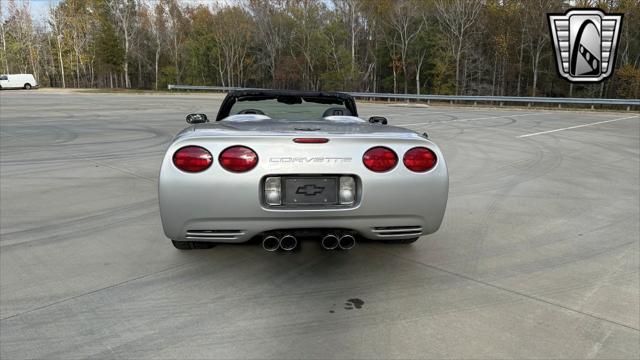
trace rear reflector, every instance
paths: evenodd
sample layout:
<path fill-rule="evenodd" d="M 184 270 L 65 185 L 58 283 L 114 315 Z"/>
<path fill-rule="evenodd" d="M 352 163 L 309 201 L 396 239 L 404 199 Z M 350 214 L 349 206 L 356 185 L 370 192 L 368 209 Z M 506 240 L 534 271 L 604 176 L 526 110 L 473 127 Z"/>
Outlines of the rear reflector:
<path fill-rule="evenodd" d="M 396 165 L 398 161 L 398 157 L 394 151 L 388 148 L 384 147 L 373 147 L 366 152 L 363 157 L 363 162 L 366 167 L 371 170 L 375 172 L 384 172 L 393 169 Z"/>
<path fill-rule="evenodd" d="M 173 156 L 173 162 L 176 167 L 185 172 L 200 172 L 209 168 L 213 162 L 211 153 L 207 150 L 198 146 L 186 146 L 175 152 Z"/>
<path fill-rule="evenodd" d="M 236 172 L 245 172 L 254 168 L 258 162 L 258 157 L 256 153 L 248 147 L 240 146 L 234 146 L 226 149 L 219 155 L 219 161 L 222 167 L 229 171 Z"/>
<path fill-rule="evenodd" d="M 416 172 L 425 172 L 431 169 L 436 165 L 437 159 L 436 155 L 430 149 L 422 147 L 416 147 L 407 151 L 403 157 L 403 161 L 406 167 L 410 170 Z"/>
<path fill-rule="evenodd" d="M 293 141 L 297 143 L 311 144 L 318 143 L 325 143 L 329 142 L 329 139 L 325 138 L 294 138 Z"/>

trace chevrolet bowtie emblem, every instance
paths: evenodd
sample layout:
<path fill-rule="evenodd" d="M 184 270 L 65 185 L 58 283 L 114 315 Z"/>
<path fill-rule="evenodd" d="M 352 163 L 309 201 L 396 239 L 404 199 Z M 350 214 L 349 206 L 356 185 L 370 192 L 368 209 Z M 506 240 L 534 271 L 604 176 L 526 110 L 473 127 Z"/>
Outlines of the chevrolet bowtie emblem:
<path fill-rule="evenodd" d="M 561 76 L 572 82 L 599 82 L 610 76 L 613 71 L 623 14 L 606 14 L 598 9 L 573 9 L 563 14 L 549 14 L 548 19 L 555 50 L 557 69 Z"/>
<path fill-rule="evenodd" d="M 322 193 L 325 188 L 323 187 L 318 187 L 312 184 L 306 184 L 308 185 L 301 186 L 297 188 L 296 193 L 297 194 L 299 194 L 307 196 L 314 196 L 318 194 Z"/>

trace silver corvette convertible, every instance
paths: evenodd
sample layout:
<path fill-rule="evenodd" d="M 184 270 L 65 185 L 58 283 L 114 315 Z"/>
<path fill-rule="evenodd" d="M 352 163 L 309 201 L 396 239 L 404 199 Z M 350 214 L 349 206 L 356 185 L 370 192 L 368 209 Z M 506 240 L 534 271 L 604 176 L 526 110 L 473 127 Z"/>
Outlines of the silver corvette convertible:
<path fill-rule="evenodd" d="M 217 243 L 241 243 L 256 237 L 268 251 L 297 249 L 301 238 L 316 239 L 324 249 L 351 249 L 358 239 L 380 240 L 397 243 L 412 243 L 421 236 L 435 232 L 441 225 L 448 197 L 448 173 L 442 152 L 426 135 L 388 125 L 384 117 L 359 118 L 354 99 L 343 93 L 260 90 L 237 90 L 229 93 L 224 100 L 214 122 L 209 122 L 206 114 L 189 114 L 186 119 L 190 126 L 179 133 L 167 150 L 159 174 L 159 205 L 164 232 L 177 249 L 207 248 Z"/>

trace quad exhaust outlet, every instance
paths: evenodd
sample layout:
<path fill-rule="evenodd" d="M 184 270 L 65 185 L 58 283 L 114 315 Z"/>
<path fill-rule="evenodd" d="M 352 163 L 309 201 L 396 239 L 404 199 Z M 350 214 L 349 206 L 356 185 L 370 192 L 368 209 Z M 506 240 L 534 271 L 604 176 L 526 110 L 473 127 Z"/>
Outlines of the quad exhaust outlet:
<path fill-rule="evenodd" d="M 283 236 L 280 240 L 280 247 L 282 250 L 289 251 L 293 250 L 297 247 L 298 243 L 297 238 L 290 234 L 288 234 Z"/>
<path fill-rule="evenodd" d="M 350 234 L 333 234 L 331 233 L 326 235 L 322 238 L 321 245 L 323 249 L 328 250 L 333 250 L 338 249 L 345 250 L 349 250 L 355 247 L 356 241 L 355 237 Z"/>
<path fill-rule="evenodd" d="M 339 245 L 339 239 L 337 235 L 333 234 L 328 234 L 322 238 L 321 243 L 322 248 L 326 250 L 335 250 Z"/>
<path fill-rule="evenodd" d="M 339 239 L 338 245 L 340 249 L 345 250 L 349 250 L 355 247 L 356 242 L 355 237 L 349 234 L 344 234 L 346 235 L 342 235 Z"/>
<path fill-rule="evenodd" d="M 295 249 L 298 245 L 298 241 L 296 237 L 290 234 L 286 234 L 282 236 L 279 236 L 275 234 L 269 234 L 264 237 L 262 243 L 263 248 L 267 251 L 271 252 L 276 251 L 280 249 L 286 251 L 291 251 Z"/>
<path fill-rule="evenodd" d="M 262 245 L 265 250 L 271 252 L 278 250 L 280 247 L 280 239 L 274 235 L 268 235 L 263 238 Z"/>
<path fill-rule="evenodd" d="M 262 246 L 266 251 L 273 252 L 278 250 L 289 251 L 295 250 L 299 246 L 298 239 L 292 234 L 287 234 L 272 233 L 264 235 L 262 242 Z M 321 245 L 324 250 L 349 250 L 354 248 L 356 244 L 356 238 L 351 234 L 337 232 L 339 233 L 327 233 L 321 240 Z"/>

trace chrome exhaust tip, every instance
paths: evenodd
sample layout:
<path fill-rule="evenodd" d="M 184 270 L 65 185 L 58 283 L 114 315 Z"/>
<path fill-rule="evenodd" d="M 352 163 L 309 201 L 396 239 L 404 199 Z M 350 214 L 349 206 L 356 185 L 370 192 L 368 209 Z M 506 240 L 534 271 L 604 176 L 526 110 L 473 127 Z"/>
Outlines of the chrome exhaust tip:
<path fill-rule="evenodd" d="M 338 243 L 339 248 L 343 250 L 349 250 L 355 247 L 356 241 L 354 237 L 354 236 L 347 234 L 340 236 Z"/>
<path fill-rule="evenodd" d="M 335 250 L 339 245 L 339 239 L 336 235 L 332 234 L 329 234 L 322 238 L 321 245 L 325 250 Z"/>
<path fill-rule="evenodd" d="M 280 240 L 280 242 L 279 246 L 282 250 L 289 251 L 293 250 L 297 247 L 298 243 L 297 238 L 290 234 L 288 234 L 283 236 Z"/>
<path fill-rule="evenodd" d="M 278 250 L 280 248 L 280 244 L 281 240 L 277 237 L 274 235 L 268 235 L 263 238 L 262 245 L 265 250 L 271 252 Z"/>

